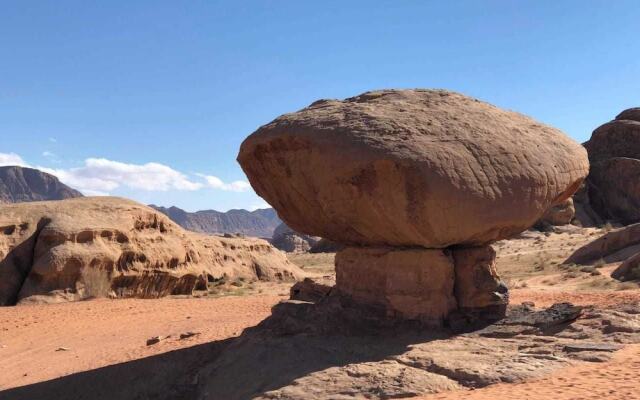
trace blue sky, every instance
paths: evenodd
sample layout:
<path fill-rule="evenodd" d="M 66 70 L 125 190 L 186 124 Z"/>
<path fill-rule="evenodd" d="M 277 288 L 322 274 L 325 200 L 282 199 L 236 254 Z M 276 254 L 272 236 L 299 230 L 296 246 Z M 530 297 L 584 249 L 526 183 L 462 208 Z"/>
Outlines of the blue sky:
<path fill-rule="evenodd" d="M 345 98 L 371 89 L 425 87 L 455 90 L 528 115 L 562 129 L 578 141 L 586 141 L 595 127 L 613 118 L 622 109 L 640 105 L 640 1 L 330 1 L 78 1 L 0 1 L 0 161 L 42 167 L 88 193 L 107 193 L 134 198 L 140 202 L 179 206 L 189 210 L 206 209 L 254 208 L 265 204 L 246 185 L 246 178 L 235 161 L 240 142 L 259 126 L 286 112 L 297 110 L 320 98 Z"/>

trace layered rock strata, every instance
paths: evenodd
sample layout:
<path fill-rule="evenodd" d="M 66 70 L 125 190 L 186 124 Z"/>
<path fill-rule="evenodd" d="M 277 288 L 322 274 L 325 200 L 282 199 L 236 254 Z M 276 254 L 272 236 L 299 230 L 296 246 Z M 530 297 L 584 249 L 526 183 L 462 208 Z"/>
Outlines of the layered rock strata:
<path fill-rule="evenodd" d="M 240 279 L 253 280 L 295 280 L 302 277 L 302 271 L 288 261 L 284 255 L 263 240 L 251 238 L 227 238 L 203 235 L 185 231 L 165 216 L 143 205 L 124 199 L 104 197 L 72 199 L 52 202 L 35 202 L 0 206 L 0 306 L 45 297 L 47 301 L 72 300 L 94 295 L 97 289 L 101 294 L 125 297 L 159 297 L 171 294 L 191 294 L 195 289 L 206 290 L 208 286 L 226 280 Z"/>

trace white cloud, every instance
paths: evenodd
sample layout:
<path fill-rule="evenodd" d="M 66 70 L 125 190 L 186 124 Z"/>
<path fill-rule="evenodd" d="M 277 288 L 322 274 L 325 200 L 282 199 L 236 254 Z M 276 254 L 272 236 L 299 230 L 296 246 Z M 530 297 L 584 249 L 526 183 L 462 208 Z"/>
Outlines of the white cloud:
<path fill-rule="evenodd" d="M 142 164 L 125 163 L 101 158 L 87 158 L 81 167 L 64 169 L 39 166 L 33 167 L 58 177 L 64 183 L 79 190 L 85 194 L 95 196 L 108 195 L 115 190 L 122 187 L 130 189 L 146 191 L 167 191 L 171 190 L 184 191 L 195 191 L 205 188 L 234 192 L 245 192 L 250 190 L 251 186 L 248 182 L 240 180 L 226 183 L 214 175 L 194 174 L 205 181 L 199 182 L 190 178 L 186 175 L 166 165 L 153 162 Z M 0 153 L 0 165 L 10 165 L 29 166 L 19 155 L 14 153 Z M 50 151 L 45 151 L 41 154 L 51 162 L 59 162 L 58 156 Z"/>
<path fill-rule="evenodd" d="M 50 151 L 44 151 L 42 154 L 42 156 L 46 158 L 51 162 L 57 164 L 61 163 L 60 162 L 60 160 L 58 156 L 54 153 Z"/>
<path fill-rule="evenodd" d="M 206 186 L 211 188 L 225 191 L 240 192 L 244 192 L 249 190 L 252 188 L 248 182 L 239 180 L 228 183 L 223 182 L 220 178 L 211 175 L 197 174 L 199 176 L 203 178 L 206 182 Z"/>
<path fill-rule="evenodd" d="M 132 189 L 148 191 L 166 191 L 170 190 L 191 191 L 199 190 L 203 187 L 202 183 L 192 181 L 186 176 L 168 166 L 159 163 L 131 164 L 100 158 L 90 158 L 85 160 L 85 165 L 81 167 L 68 169 L 59 169 L 39 168 L 58 177 L 61 181 L 82 191 L 106 194 L 122 186 Z"/>
<path fill-rule="evenodd" d="M 18 155 L 14 153 L 0 153 L 0 166 L 28 166 L 28 164 Z"/>

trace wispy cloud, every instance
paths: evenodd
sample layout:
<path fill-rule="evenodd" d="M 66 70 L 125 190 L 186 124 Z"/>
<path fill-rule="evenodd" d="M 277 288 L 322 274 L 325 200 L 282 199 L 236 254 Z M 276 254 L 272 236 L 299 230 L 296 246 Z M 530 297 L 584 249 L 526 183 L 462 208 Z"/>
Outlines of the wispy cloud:
<path fill-rule="evenodd" d="M 125 188 L 144 191 L 195 191 L 205 188 L 234 192 L 242 192 L 249 191 L 251 187 L 248 182 L 240 180 L 225 182 L 216 176 L 196 173 L 192 178 L 164 164 L 153 162 L 142 164 L 127 163 L 101 158 L 89 158 L 84 161 L 84 166 L 73 168 L 54 168 L 39 166 L 34 167 L 57 177 L 64 183 L 79 190 L 88 195 L 107 195 L 119 188 Z M 7 165 L 30 166 L 16 153 L 0 153 L 0 166 Z M 59 162 L 59 157 L 50 151 L 46 151 L 41 154 L 51 162 Z"/>
<path fill-rule="evenodd" d="M 85 160 L 84 166 L 76 168 L 62 169 L 39 168 L 58 177 L 62 182 L 85 191 L 108 193 L 120 187 L 149 191 L 166 191 L 170 190 L 193 191 L 203 188 L 202 183 L 192 181 L 186 176 L 168 166 L 158 163 L 134 164 L 124 163 L 101 158 L 90 158 Z"/>
<path fill-rule="evenodd" d="M 14 153 L 0 153 L 0 166 L 27 166 L 27 163 L 18 155 Z"/>
<path fill-rule="evenodd" d="M 226 191 L 239 192 L 244 192 L 249 190 L 252 188 L 248 182 L 239 180 L 228 183 L 223 182 L 220 178 L 212 175 L 196 174 L 198 176 L 202 178 L 206 181 L 206 186 L 210 188 Z"/>

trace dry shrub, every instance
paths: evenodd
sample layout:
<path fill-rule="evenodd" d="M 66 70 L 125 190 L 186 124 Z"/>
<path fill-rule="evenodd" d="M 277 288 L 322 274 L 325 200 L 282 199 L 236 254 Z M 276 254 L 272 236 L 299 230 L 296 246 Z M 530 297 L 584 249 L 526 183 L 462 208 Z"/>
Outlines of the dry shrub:
<path fill-rule="evenodd" d="M 81 273 L 81 281 L 84 286 L 84 298 L 94 298 L 109 297 L 111 290 L 111 280 L 107 271 L 97 268 L 88 267 L 83 269 Z"/>
<path fill-rule="evenodd" d="M 595 262 L 593 266 L 595 267 L 593 268 L 601 268 L 605 266 L 606 266 L 606 261 L 602 258 L 601 258 Z"/>

